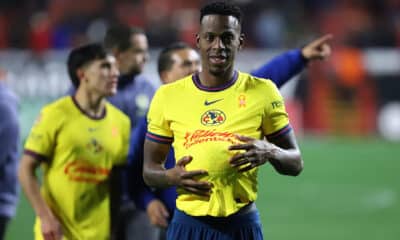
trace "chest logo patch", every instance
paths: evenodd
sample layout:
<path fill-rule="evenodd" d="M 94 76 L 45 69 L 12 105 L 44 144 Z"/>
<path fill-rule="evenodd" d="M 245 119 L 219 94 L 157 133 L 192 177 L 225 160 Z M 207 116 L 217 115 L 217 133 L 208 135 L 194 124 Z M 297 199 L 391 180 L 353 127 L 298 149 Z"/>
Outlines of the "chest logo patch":
<path fill-rule="evenodd" d="M 204 105 L 207 106 L 218 102 L 224 99 L 216 99 L 218 100 L 209 101 L 205 100 Z"/>
<path fill-rule="evenodd" d="M 209 110 L 204 113 L 201 117 L 201 123 L 206 126 L 214 126 L 219 125 L 225 122 L 226 118 L 226 115 L 221 110 L 213 109 L 214 110 Z"/>

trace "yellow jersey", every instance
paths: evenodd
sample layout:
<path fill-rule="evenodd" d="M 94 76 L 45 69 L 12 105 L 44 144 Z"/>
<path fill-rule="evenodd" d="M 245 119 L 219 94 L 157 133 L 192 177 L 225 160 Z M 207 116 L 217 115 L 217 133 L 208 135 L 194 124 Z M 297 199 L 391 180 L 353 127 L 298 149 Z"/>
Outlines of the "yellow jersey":
<path fill-rule="evenodd" d="M 45 200 L 62 224 L 63 228 L 64 239 L 109 239 L 110 235 L 109 190 L 109 175 L 113 165 L 125 164 L 129 145 L 130 123 L 129 118 L 119 110 L 107 102 L 103 116 L 98 118 L 91 118 L 82 111 L 72 96 L 66 96 L 44 107 L 32 128 L 25 145 L 25 153 L 33 155 L 42 161 L 43 175 L 41 192 Z M 35 239 L 43 239 L 40 227 L 40 219 L 36 218 L 35 231 Z"/>
<path fill-rule="evenodd" d="M 147 139 L 161 143 L 172 143 L 175 151 L 175 159 L 179 160 L 184 156 L 190 155 L 194 159 L 186 166 L 186 170 L 208 170 L 208 175 L 199 179 L 208 181 L 213 184 L 212 192 L 209 198 L 193 194 L 178 188 L 177 208 L 192 216 L 203 216 L 207 215 L 219 217 L 231 215 L 247 204 L 257 199 L 257 168 L 243 173 L 240 173 L 228 163 L 230 159 L 237 152 L 228 150 L 229 145 L 239 143 L 233 134 L 239 134 L 259 139 L 277 137 L 291 130 L 283 99 L 273 82 L 269 80 L 257 78 L 245 73 L 236 72 L 230 82 L 219 88 L 209 88 L 202 86 L 197 75 L 189 76 L 173 83 L 162 86 L 156 93 L 151 103 L 148 115 L 148 128 Z"/>

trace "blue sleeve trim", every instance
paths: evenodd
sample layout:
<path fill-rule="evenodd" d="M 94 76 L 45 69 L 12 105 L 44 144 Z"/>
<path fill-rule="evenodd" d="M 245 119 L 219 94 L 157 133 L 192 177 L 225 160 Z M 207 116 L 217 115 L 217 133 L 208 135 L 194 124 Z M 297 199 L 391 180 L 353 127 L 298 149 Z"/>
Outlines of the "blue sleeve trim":
<path fill-rule="evenodd" d="M 34 151 L 28 149 L 24 149 L 24 154 L 32 156 L 34 158 L 39 161 L 47 161 L 48 159 L 48 157 L 44 155 L 38 153 Z"/>
<path fill-rule="evenodd" d="M 150 140 L 151 141 L 165 144 L 169 144 L 173 142 L 173 138 L 171 137 L 167 137 L 151 133 L 152 132 L 147 132 L 146 135 L 146 139 Z"/>
<path fill-rule="evenodd" d="M 289 123 L 288 125 L 287 125 L 281 129 L 273 133 L 266 135 L 267 139 L 276 139 L 287 134 L 288 133 L 292 130 L 292 128 Z"/>

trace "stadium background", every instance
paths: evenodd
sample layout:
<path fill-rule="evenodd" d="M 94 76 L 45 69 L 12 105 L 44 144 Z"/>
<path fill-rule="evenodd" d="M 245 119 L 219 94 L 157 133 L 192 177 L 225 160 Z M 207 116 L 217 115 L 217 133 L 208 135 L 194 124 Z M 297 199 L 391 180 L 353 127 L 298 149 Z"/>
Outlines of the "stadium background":
<path fill-rule="evenodd" d="M 266 239 L 364 239 L 400 239 L 400 180 L 398 172 L 400 167 L 400 0 L 281 0 L 261 1 L 237 0 L 244 11 L 244 31 L 247 37 L 245 50 L 241 52 L 236 67 L 246 72 L 285 50 L 303 45 L 313 38 L 326 33 L 335 34 L 332 41 L 333 55 L 328 61 L 312 64 L 308 70 L 288 84 L 283 90 L 287 105 L 298 135 L 305 162 L 305 169 L 301 177 L 293 178 L 279 176 L 269 167 L 263 167 L 260 174 L 260 192 L 257 204 L 261 212 Z M 25 138 L 41 106 L 64 93 L 69 86 L 65 65 L 66 54 L 71 47 L 90 41 L 101 41 L 108 24 L 118 22 L 141 27 L 147 32 L 151 48 L 150 61 L 144 72 L 155 85 L 159 84 L 155 63 L 159 49 L 173 41 L 180 40 L 193 44 L 198 25 L 198 8 L 207 1 L 161 0 L 69 0 L 1 0 L 0 8 L 0 78 L 4 78 L 20 97 L 20 118 L 22 126 L 22 137 Z M 32 239 L 33 212 L 22 193 L 17 214 L 9 227 L 6 240 Z"/>

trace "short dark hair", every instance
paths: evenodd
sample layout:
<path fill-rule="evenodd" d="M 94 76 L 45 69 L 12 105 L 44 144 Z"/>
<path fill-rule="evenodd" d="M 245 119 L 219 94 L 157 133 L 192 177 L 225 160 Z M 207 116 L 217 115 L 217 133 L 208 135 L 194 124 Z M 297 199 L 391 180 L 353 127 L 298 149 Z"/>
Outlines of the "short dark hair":
<path fill-rule="evenodd" d="M 192 49 L 189 45 L 183 42 L 176 42 L 171 44 L 162 50 L 158 58 L 158 72 L 159 74 L 164 71 L 170 70 L 171 69 L 174 62 L 172 58 L 172 55 L 175 51 L 183 49 Z"/>
<path fill-rule="evenodd" d="M 200 11 L 200 24 L 204 16 L 217 14 L 216 15 L 232 16 L 236 18 L 240 24 L 242 23 L 242 19 L 243 15 L 241 9 L 237 6 L 227 2 L 228 1 L 218 1 L 220 2 L 216 2 L 210 3 L 202 7 Z"/>
<path fill-rule="evenodd" d="M 126 50 L 131 47 L 131 44 L 130 39 L 132 35 L 137 34 L 144 34 L 144 33 L 143 29 L 135 27 L 131 27 L 124 25 L 115 25 L 107 29 L 106 34 L 104 40 L 104 45 L 107 49 L 111 49 L 115 48 L 120 51 L 122 51 Z"/>
<path fill-rule="evenodd" d="M 101 44 L 97 43 L 93 43 L 91 44 L 83 45 L 83 46 L 73 49 L 70 53 L 68 57 L 67 63 L 68 71 L 69 76 L 75 88 L 79 88 L 80 81 L 77 75 L 77 70 L 82 67 L 91 62 L 98 59 L 102 59 L 106 58 L 107 54 L 106 50 Z"/>

